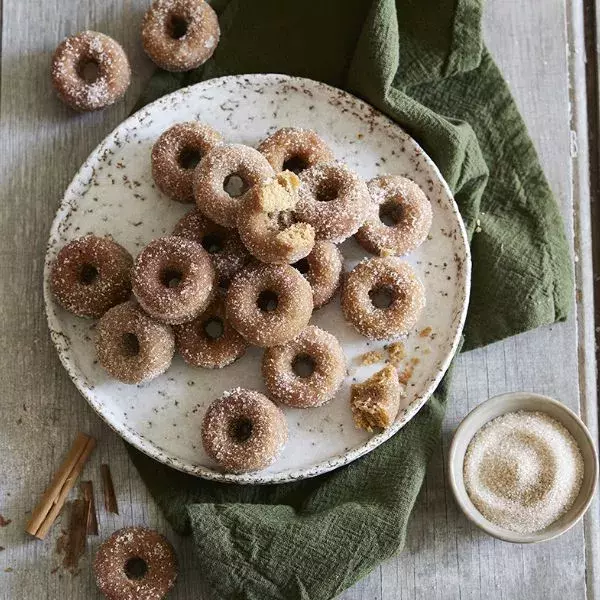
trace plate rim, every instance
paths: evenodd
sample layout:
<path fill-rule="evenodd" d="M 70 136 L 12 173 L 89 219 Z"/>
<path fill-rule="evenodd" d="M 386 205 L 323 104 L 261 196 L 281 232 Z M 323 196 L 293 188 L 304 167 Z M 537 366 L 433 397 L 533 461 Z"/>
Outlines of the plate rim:
<path fill-rule="evenodd" d="M 43 292 L 44 304 L 50 336 L 59 356 L 61 363 L 78 391 L 101 419 L 126 442 L 149 457 L 186 474 L 214 481 L 251 485 L 285 483 L 314 477 L 342 467 L 367 454 L 392 437 L 414 418 L 427 402 L 446 373 L 457 351 L 463 331 L 470 300 L 472 264 L 470 247 L 464 222 L 449 186 L 437 166 L 416 140 L 406 132 L 402 126 L 364 100 L 346 91 L 312 79 L 273 73 L 230 75 L 211 79 L 182 88 L 163 96 L 144 106 L 121 122 L 96 145 L 79 168 L 65 190 L 51 224 L 44 258 L 43 281 Z M 224 80 L 247 82 L 251 80 L 268 83 L 289 84 L 297 83 L 321 88 L 330 93 L 342 94 L 374 112 L 385 121 L 404 132 L 438 178 L 440 184 L 450 200 L 449 207 L 457 218 L 465 259 L 463 264 L 464 298 L 450 350 L 439 366 L 436 373 L 422 393 L 417 396 L 406 409 L 409 416 L 400 422 L 396 421 L 387 429 L 369 438 L 364 444 L 305 468 L 271 473 L 260 471 L 241 473 L 223 473 L 204 466 L 194 465 L 182 459 L 169 456 L 154 444 L 135 433 L 128 427 L 117 428 L 88 395 L 89 391 L 83 383 L 85 378 L 76 372 L 76 367 L 59 342 L 64 335 L 60 323 L 53 310 L 54 300 L 49 286 L 50 264 L 49 256 L 53 246 L 51 241 L 58 236 L 60 224 L 68 213 L 69 205 L 67 197 L 82 177 L 90 159 L 97 156 L 105 143 L 130 122 L 138 121 L 143 113 L 177 96 L 188 95 L 193 88 L 210 89 Z"/>

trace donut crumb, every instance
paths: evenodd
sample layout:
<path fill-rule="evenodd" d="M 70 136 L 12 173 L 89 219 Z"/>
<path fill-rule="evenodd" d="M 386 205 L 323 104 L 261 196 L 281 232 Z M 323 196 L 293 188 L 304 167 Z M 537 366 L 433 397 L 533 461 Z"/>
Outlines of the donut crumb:
<path fill-rule="evenodd" d="M 398 412 L 402 389 L 395 366 L 387 365 L 364 382 L 351 385 L 351 408 L 354 422 L 356 427 L 371 432 L 376 428 L 385 429 L 392 424 Z"/>
<path fill-rule="evenodd" d="M 382 352 L 374 350 L 362 354 L 360 358 L 360 363 L 365 366 L 375 364 L 383 360 L 384 356 Z"/>
<path fill-rule="evenodd" d="M 403 342 L 395 342 L 385 346 L 388 353 L 389 359 L 392 364 L 397 365 L 406 357 L 406 351 Z"/>

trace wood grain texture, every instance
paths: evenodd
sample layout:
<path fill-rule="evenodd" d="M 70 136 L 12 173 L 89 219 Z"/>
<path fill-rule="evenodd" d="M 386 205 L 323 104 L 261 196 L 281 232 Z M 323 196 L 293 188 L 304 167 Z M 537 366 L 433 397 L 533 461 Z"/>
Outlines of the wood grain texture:
<path fill-rule="evenodd" d="M 88 565 L 98 544 L 119 527 L 142 523 L 165 532 L 175 544 L 182 565 L 180 578 L 172 599 L 210 598 L 194 565 L 190 539 L 177 538 L 170 530 L 127 457 L 120 439 L 99 419 L 74 388 L 60 364 L 47 332 L 41 293 L 43 256 L 48 230 L 58 201 L 76 170 L 98 142 L 128 114 L 152 69 L 142 52 L 138 34 L 140 17 L 147 3 L 140 0 L 110 0 L 94 3 L 73 3 L 66 0 L 48 0 L 42 4 L 12 0 L 3 0 L 0 106 L 0 325 L 0 350 L 6 361 L 0 372 L 3 412 L 0 440 L 0 514 L 13 521 L 0 531 L 0 598 L 50 599 L 99 597 Z M 594 430 L 596 417 L 590 287 L 591 272 L 589 222 L 586 191 L 587 149 L 579 140 L 578 153 L 573 150 L 574 135 L 585 135 L 585 95 L 572 92 L 581 88 L 583 56 L 577 39 L 583 0 L 496 0 L 487 4 L 485 36 L 515 95 L 560 205 L 578 256 L 578 312 L 566 323 L 525 334 L 459 357 L 443 437 L 432 460 L 409 530 L 406 549 L 342 595 L 343 600 L 586 598 L 594 598 L 600 593 L 592 566 L 598 559 L 598 504 L 585 522 L 555 541 L 533 546 L 515 546 L 486 537 L 463 517 L 453 501 L 445 476 L 445 459 L 453 429 L 468 411 L 493 394 L 516 390 L 530 390 L 555 396 L 582 413 Z M 100 536 L 88 538 L 89 550 L 80 574 L 74 577 L 62 570 L 55 546 L 61 527 L 60 521 L 44 542 L 31 540 L 23 531 L 30 512 L 77 432 L 85 431 L 98 439 L 98 446 L 81 477 L 95 481 Z M 123 102 L 99 114 L 75 115 L 54 98 L 47 78 L 50 54 L 61 38 L 86 27 L 110 34 L 124 45 L 133 65 L 134 81 Z M 99 500 L 101 462 L 110 465 L 121 514 L 107 514 Z"/>

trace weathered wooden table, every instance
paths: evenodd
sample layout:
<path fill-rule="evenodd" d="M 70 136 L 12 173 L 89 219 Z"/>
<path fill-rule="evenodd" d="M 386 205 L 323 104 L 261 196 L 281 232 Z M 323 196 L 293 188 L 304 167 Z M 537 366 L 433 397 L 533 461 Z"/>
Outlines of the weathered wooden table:
<path fill-rule="evenodd" d="M 145 524 L 166 532 L 176 545 L 183 569 L 173 599 L 202 598 L 202 574 L 196 571 L 190 543 L 173 535 L 128 459 L 122 442 L 94 413 L 67 378 L 49 338 L 42 303 L 42 263 L 48 229 L 60 197 L 75 172 L 94 146 L 129 113 L 153 68 L 142 52 L 138 33 L 145 0 L 110 0 L 94 2 L 0 0 L 2 19 L 0 121 L 1 198 L 0 203 L 0 309 L 1 337 L 0 514 L 11 522 L 0 529 L 0 596 L 4 598 L 30 600 L 98 597 L 88 563 L 101 539 L 123 525 Z M 485 18 L 486 39 L 509 82 L 534 139 L 550 182 L 561 206 L 574 255 L 577 309 L 568 322 L 529 333 L 459 357 L 443 437 L 433 458 L 409 528 L 406 549 L 341 596 L 345 599 L 454 598 L 559 599 L 600 598 L 599 509 L 596 501 L 584 521 L 556 540 L 535 546 L 517 546 L 494 540 L 473 527 L 454 505 L 445 475 L 445 458 L 453 428 L 469 410 L 488 397 L 505 391 L 528 390 L 553 395 L 580 412 L 597 438 L 589 163 L 597 164 L 595 129 L 597 122 L 593 4 L 585 8 L 582 0 L 496 0 L 488 3 Z M 61 569 L 55 549 L 60 523 L 43 543 L 25 535 L 23 524 L 78 430 L 95 435 L 100 443 L 83 475 L 99 483 L 99 463 L 110 463 L 120 503 L 119 517 L 100 510 L 101 537 L 92 539 L 80 573 L 75 577 Z M 103 31 L 123 43 L 133 64 L 133 83 L 124 102 L 99 114 L 76 115 L 60 104 L 51 92 L 48 77 L 49 57 L 60 38 L 86 28 Z M 590 45 L 586 102 L 584 13 Z"/>

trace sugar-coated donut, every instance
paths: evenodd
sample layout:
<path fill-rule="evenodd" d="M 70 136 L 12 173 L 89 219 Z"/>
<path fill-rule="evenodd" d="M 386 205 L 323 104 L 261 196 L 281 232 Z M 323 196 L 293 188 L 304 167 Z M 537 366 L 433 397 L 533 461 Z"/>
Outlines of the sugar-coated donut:
<path fill-rule="evenodd" d="M 258 149 L 267 159 L 276 172 L 287 170 L 298 173 L 308 168 L 321 163 L 334 161 L 333 153 L 326 143 L 312 130 L 290 127 L 286 127 L 278 130 L 261 142 Z"/>
<path fill-rule="evenodd" d="M 198 209 L 212 220 L 225 227 L 237 227 L 237 212 L 241 201 L 246 193 L 255 185 L 274 175 L 273 170 L 263 155 L 253 148 L 239 144 L 224 144 L 215 147 L 203 157 L 195 171 L 194 193 Z M 230 179 L 235 176 L 241 180 L 241 187 L 237 196 L 231 196 L 225 188 Z"/>
<path fill-rule="evenodd" d="M 220 35 L 219 23 L 216 14 L 210 5 L 203 0 L 155 0 L 145 14 L 142 25 L 142 41 L 145 52 L 160 68 L 169 71 L 186 71 L 197 68 L 209 59 L 216 49 Z"/>
<path fill-rule="evenodd" d="M 310 285 L 300 273 L 289 265 L 270 265 L 255 263 L 246 267 L 236 274 L 227 292 L 226 303 L 226 315 L 231 324 L 249 343 L 263 347 L 281 344 L 292 339 L 308 324 L 313 310 L 313 297 Z"/>
<path fill-rule="evenodd" d="M 214 268 L 208 254 L 201 245 L 191 240 L 177 236 L 169 236 L 153 240 L 144 248 L 135 261 L 132 276 L 132 286 L 133 292 L 143 309 L 150 315 L 160 321 L 171 324 L 177 324 L 191 321 L 205 310 L 211 299 L 216 277 Z"/>
<path fill-rule="evenodd" d="M 344 380 L 346 368 L 345 355 L 339 342 L 333 335 L 315 326 L 308 326 L 292 340 L 282 345 L 272 346 L 264 351 L 262 363 L 262 372 L 265 384 L 270 396 L 274 401 L 298 408 L 308 408 L 322 405 L 333 397 Z"/>
<path fill-rule="evenodd" d="M 291 265 L 305 277 L 311 286 L 313 293 L 314 308 L 318 309 L 328 303 L 334 296 L 341 282 L 343 263 L 343 258 L 338 248 L 332 242 L 317 241 L 311 253 L 306 257 Z"/>
<path fill-rule="evenodd" d="M 104 34 L 92 31 L 83 31 L 62 41 L 56 49 L 52 59 L 51 75 L 53 85 L 60 99 L 72 108 L 79 111 L 95 111 L 111 105 L 124 95 L 130 83 L 131 73 L 129 62 L 123 48 L 115 40 Z M 87 69 L 91 68 L 97 71 L 88 75 Z"/>
<path fill-rule="evenodd" d="M 284 414 L 275 404 L 259 392 L 240 388 L 236 388 L 223 394 L 220 398 L 212 402 L 205 415 L 202 427 L 202 439 L 205 452 L 226 471 L 235 472 L 255 471 L 265 468 L 277 458 L 287 440 L 288 430 Z"/>
<path fill-rule="evenodd" d="M 225 289 L 229 285 L 231 278 L 250 260 L 250 255 L 235 229 L 225 228 L 213 222 L 196 209 L 194 209 L 180 220 L 176 225 L 173 231 L 173 235 L 177 235 L 200 243 L 209 254 L 216 272 L 218 284 Z"/>
<path fill-rule="evenodd" d="M 288 170 L 256 185 L 245 195 L 244 200 L 240 203 L 237 216 L 238 230 L 241 240 L 251 253 L 262 262 L 284 264 L 296 262 L 310 253 L 315 243 L 314 228 L 309 224 L 295 222 L 293 212 L 298 200 L 297 192 L 299 181 L 296 175 Z"/>
<path fill-rule="evenodd" d="M 109 600 L 162 600 L 174 586 L 178 571 L 178 563 L 176 554 L 172 545 L 164 536 L 153 530 L 142 527 L 126 527 L 116 531 L 99 547 L 94 560 L 93 569 L 96 583 L 102 594 Z"/>
<path fill-rule="evenodd" d="M 381 176 L 370 180 L 367 185 L 374 207 L 372 214 L 365 222 L 356 234 L 357 241 L 368 251 L 374 254 L 403 256 L 416 248 L 427 238 L 432 222 L 432 207 L 423 190 L 414 182 L 404 177 L 396 176 Z"/>
<path fill-rule="evenodd" d="M 153 379 L 164 372 L 169 368 L 174 352 L 174 337 L 170 326 L 156 321 L 143 312 L 137 303 L 129 301 L 109 309 L 99 321 L 97 329 L 96 348 L 99 363 L 112 377 L 128 384 L 142 383 Z"/>
<path fill-rule="evenodd" d="M 172 199 L 180 202 L 189 203 L 194 203 L 193 188 L 194 168 L 205 154 L 216 145 L 222 142 L 222 135 L 209 126 L 195 121 L 177 123 L 164 131 L 153 146 L 151 155 L 152 173 L 155 182 L 159 189 Z"/>
<path fill-rule="evenodd" d="M 319 164 L 303 171 L 300 175 L 301 185 L 299 191 L 299 200 L 295 213 L 297 219 L 313 226 L 316 233 L 316 238 L 339 243 L 356 233 L 368 216 L 371 202 L 366 184 L 358 175 L 342 164 L 330 162 Z"/>
<path fill-rule="evenodd" d="M 89 235 L 74 240 L 61 249 L 51 267 L 50 285 L 55 298 L 65 309 L 79 316 L 94 318 L 100 317 L 110 308 L 126 300 L 131 295 L 131 274 L 133 259 L 127 250 L 109 238 Z"/>
<path fill-rule="evenodd" d="M 174 326 L 176 349 L 187 363 L 197 367 L 212 368 L 222 368 L 232 363 L 243 355 L 248 347 L 248 343 L 228 322 L 225 315 L 225 304 L 222 296 L 219 292 L 204 313 L 191 322 Z"/>
<path fill-rule="evenodd" d="M 425 291 L 423 285 L 409 264 L 392 257 L 364 259 L 348 275 L 342 287 L 341 304 L 344 316 L 363 336 L 373 339 L 388 339 L 407 334 L 415 325 L 425 304 Z"/>

